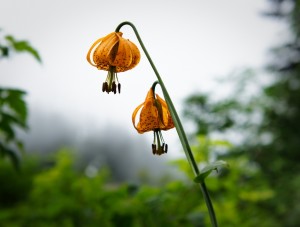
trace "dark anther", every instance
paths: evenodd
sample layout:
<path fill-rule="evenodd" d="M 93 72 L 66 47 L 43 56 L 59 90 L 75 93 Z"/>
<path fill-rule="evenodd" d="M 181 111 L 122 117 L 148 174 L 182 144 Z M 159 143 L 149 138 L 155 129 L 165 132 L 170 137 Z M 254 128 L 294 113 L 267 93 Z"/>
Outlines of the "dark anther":
<path fill-rule="evenodd" d="M 156 154 L 156 145 L 154 144 L 152 144 L 152 150 L 153 154 Z"/>
<path fill-rule="evenodd" d="M 109 92 L 108 83 L 106 81 L 104 84 L 104 92 L 105 90 L 108 94 Z"/>
<path fill-rule="evenodd" d="M 115 80 L 112 84 L 112 90 L 114 93 L 115 95 L 116 93 L 116 85 Z"/>
<path fill-rule="evenodd" d="M 103 83 L 102 86 L 102 92 L 105 92 L 105 83 Z"/>
<path fill-rule="evenodd" d="M 122 84 L 118 83 L 118 91 L 120 94 L 121 90 L 121 85 Z"/>
<path fill-rule="evenodd" d="M 164 152 L 167 153 L 168 149 L 168 145 L 166 144 L 164 144 Z"/>

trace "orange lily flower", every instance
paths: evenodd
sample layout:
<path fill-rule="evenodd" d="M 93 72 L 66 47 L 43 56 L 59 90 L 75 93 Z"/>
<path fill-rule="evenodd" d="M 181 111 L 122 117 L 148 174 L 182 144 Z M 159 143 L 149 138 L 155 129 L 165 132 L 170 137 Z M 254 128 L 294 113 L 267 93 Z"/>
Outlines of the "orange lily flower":
<path fill-rule="evenodd" d="M 127 39 L 124 39 L 121 32 L 112 32 L 106 36 L 96 40 L 90 48 L 87 54 L 87 60 L 91 65 L 96 67 L 100 70 L 108 71 L 108 74 L 106 80 L 103 84 L 102 91 L 107 93 L 112 92 L 116 93 L 117 89 L 120 94 L 121 85 L 118 81 L 117 73 L 126 71 L 133 68 L 139 63 L 140 59 L 140 54 L 139 50 L 136 45 Z"/>
<path fill-rule="evenodd" d="M 168 130 L 174 127 L 174 123 L 171 116 L 170 112 L 166 103 L 160 96 L 156 94 L 156 98 L 154 97 L 154 93 L 152 87 L 148 93 L 144 102 L 137 107 L 134 111 L 132 117 L 132 122 L 137 131 L 141 134 L 145 132 L 152 131 L 154 132 L 154 141 L 152 145 L 152 150 L 154 154 L 160 155 L 167 152 L 168 148 L 167 143 L 166 145 L 162 136 L 161 130 Z M 137 126 L 135 122 L 136 116 L 141 108 L 139 120 Z"/>

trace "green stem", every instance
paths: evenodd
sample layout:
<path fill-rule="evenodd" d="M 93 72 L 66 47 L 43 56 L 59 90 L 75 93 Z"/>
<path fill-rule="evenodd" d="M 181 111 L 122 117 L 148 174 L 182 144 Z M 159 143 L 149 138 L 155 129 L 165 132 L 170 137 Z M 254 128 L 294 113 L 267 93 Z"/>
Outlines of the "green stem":
<path fill-rule="evenodd" d="M 158 81 L 160 85 L 165 99 L 167 103 L 178 134 L 185 153 L 188 161 L 196 177 L 200 174 L 198 167 L 193 155 L 190 147 L 184 130 L 179 117 L 171 99 L 163 82 L 148 52 L 145 47 L 135 26 L 131 22 L 125 21 L 118 25 L 115 31 L 119 32 L 122 26 L 129 25 L 133 29 L 138 40 L 150 64 L 156 75 Z M 204 181 L 200 185 L 201 190 L 210 216 L 211 223 L 213 227 L 217 227 L 218 226 L 216 217 L 210 197 Z"/>

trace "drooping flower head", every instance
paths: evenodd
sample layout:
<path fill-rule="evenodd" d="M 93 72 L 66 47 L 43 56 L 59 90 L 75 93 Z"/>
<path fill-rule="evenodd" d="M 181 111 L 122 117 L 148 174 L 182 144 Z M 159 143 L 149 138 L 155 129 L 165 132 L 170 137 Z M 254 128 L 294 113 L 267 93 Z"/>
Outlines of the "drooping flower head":
<path fill-rule="evenodd" d="M 139 50 L 136 45 L 127 39 L 124 39 L 121 32 L 112 32 L 106 36 L 99 39 L 95 41 L 89 50 L 87 54 L 87 60 L 91 65 L 96 67 L 100 70 L 108 71 L 108 74 L 106 80 L 103 84 L 102 91 L 107 93 L 112 92 L 116 93 L 118 87 L 118 92 L 120 93 L 121 86 L 118 80 L 117 73 L 126 71 L 133 68 L 139 63 L 140 59 L 140 54 Z"/>
<path fill-rule="evenodd" d="M 166 145 L 162 136 L 161 130 L 168 130 L 175 127 L 170 113 L 170 112 L 166 103 L 157 93 L 155 98 L 154 93 L 152 87 L 148 93 L 144 102 L 137 107 L 134 111 L 132 116 L 132 120 L 133 124 L 137 131 L 141 134 L 145 132 L 152 131 L 154 132 L 154 140 L 152 146 L 153 155 L 154 154 L 160 155 L 167 152 L 168 148 L 167 143 Z M 140 109 L 139 121 L 136 126 L 135 119 L 136 121 L 136 116 Z"/>

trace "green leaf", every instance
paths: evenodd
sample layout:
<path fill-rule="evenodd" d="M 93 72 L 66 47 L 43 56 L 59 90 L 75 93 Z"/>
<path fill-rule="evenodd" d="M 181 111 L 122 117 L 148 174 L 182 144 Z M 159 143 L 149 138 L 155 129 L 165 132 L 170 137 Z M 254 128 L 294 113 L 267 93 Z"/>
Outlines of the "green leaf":
<path fill-rule="evenodd" d="M 201 170 L 199 175 L 196 178 L 195 176 L 194 182 L 198 183 L 203 182 L 206 177 L 209 176 L 210 173 L 214 170 L 219 170 L 217 169 L 222 167 L 226 167 L 230 166 L 226 162 L 222 160 L 218 160 L 218 161 L 211 163 L 206 166 Z"/>
<path fill-rule="evenodd" d="M 6 89 L 0 88 L 0 110 L 1 112 L 1 108 L 3 112 L 5 109 L 8 114 L 12 115 L 19 120 L 19 122 L 22 126 L 26 127 L 27 111 L 27 106 L 25 101 L 23 97 L 26 93 L 24 91 L 16 89 Z"/>
<path fill-rule="evenodd" d="M 8 119 L 6 115 L 1 114 L 0 129 L 0 133 L 3 134 L 4 137 L 6 141 L 9 141 L 15 139 L 15 133 L 13 128 L 13 124 L 12 126 L 10 119 Z"/>
<path fill-rule="evenodd" d="M 23 98 L 24 92 L 20 90 L 16 90 L 10 89 L 9 92 L 9 94 L 7 98 L 8 103 L 7 103 L 11 109 L 15 111 L 15 112 L 18 116 L 24 123 L 25 124 L 27 117 L 27 107 L 26 103 Z"/>
<path fill-rule="evenodd" d="M 25 129 L 27 128 L 26 123 L 26 122 L 22 121 L 24 120 L 18 117 L 19 116 L 14 116 L 8 113 L 6 113 L 2 112 L 1 115 L 1 121 L 0 119 L 1 124 L 7 125 L 6 124 L 11 126 L 14 131 L 13 126 L 17 126 L 21 128 Z"/>
<path fill-rule="evenodd" d="M 17 171 L 21 170 L 20 169 L 20 161 L 18 156 L 16 152 L 5 146 L 0 142 L 0 156 L 1 158 L 7 156 L 10 160 L 14 166 Z"/>
<path fill-rule="evenodd" d="M 6 151 L 7 155 L 17 171 L 20 171 L 20 161 L 18 156 L 17 156 L 16 152 L 10 149 L 7 149 Z"/>
<path fill-rule="evenodd" d="M 28 42 L 23 40 L 21 41 L 19 41 L 15 40 L 13 36 L 7 35 L 5 38 L 17 52 L 27 52 L 31 54 L 34 57 L 40 62 L 41 62 L 41 58 L 40 58 L 39 54 L 36 49 L 33 48 Z"/>
<path fill-rule="evenodd" d="M 5 46 L 0 46 L 0 58 L 1 56 L 4 57 L 8 57 L 9 53 L 9 48 Z"/>

